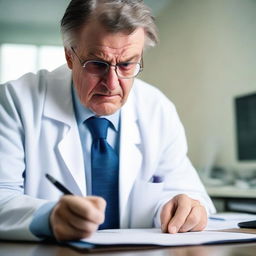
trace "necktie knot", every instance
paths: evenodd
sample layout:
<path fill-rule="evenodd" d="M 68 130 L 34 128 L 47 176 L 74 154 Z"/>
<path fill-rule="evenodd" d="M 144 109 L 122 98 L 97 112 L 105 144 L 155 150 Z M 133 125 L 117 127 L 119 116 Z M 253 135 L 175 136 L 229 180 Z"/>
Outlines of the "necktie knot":
<path fill-rule="evenodd" d="M 86 120 L 86 122 L 87 126 L 90 131 L 92 135 L 93 139 L 99 139 L 101 138 L 106 139 L 107 135 L 107 130 L 109 126 L 109 121 L 106 119 L 104 118 L 92 117 Z"/>

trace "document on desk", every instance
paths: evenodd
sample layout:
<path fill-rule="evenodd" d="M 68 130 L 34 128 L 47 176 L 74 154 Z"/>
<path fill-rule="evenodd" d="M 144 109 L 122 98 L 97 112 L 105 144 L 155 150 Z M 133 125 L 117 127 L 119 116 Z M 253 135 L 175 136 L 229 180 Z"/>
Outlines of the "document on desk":
<path fill-rule="evenodd" d="M 183 246 L 196 245 L 219 244 L 235 242 L 247 242 L 256 241 L 256 236 L 255 232 L 247 233 L 243 233 L 244 231 L 238 228 L 237 223 L 246 220 L 256 219 L 256 215 L 251 214 L 231 213 L 221 213 L 210 216 L 206 230 L 205 231 L 199 232 L 192 232 L 173 234 L 162 233 L 160 229 L 152 228 L 154 229 L 128 229 L 102 230 L 98 231 L 88 239 L 83 239 L 79 241 L 74 241 L 68 242 L 68 244 L 77 248 L 89 250 L 109 248 L 109 247 L 142 246 Z"/>
<path fill-rule="evenodd" d="M 91 249 L 99 247 L 120 246 L 147 246 L 151 245 L 158 246 L 182 246 L 195 245 L 218 244 L 232 242 L 243 242 L 256 241 L 256 234 L 248 234 L 244 233 L 212 231 L 192 232 L 173 234 L 162 233 L 160 229 L 152 228 L 154 229 L 127 229 L 105 230 L 99 231 L 87 239 L 83 239 L 79 241 L 75 242 L 70 242 L 69 244 L 78 248 L 85 249 Z"/>
<path fill-rule="evenodd" d="M 255 214 L 241 213 L 233 212 L 235 213 L 229 212 L 223 212 L 225 213 L 220 213 L 214 214 L 210 216 L 206 230 L 219 230 L 230 229 L 239 228 L 238 225 L 239 222 L 249 221 L 252 220 L 256 220 L 256 216 Z"/>

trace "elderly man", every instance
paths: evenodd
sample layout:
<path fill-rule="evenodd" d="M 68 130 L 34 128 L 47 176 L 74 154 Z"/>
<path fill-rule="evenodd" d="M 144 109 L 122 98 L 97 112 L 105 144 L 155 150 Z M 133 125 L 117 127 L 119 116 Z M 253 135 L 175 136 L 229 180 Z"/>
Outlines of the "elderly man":
<path fill-rule="evenodd" d="M 184 131 L 174 106 L 159 90 L 135 78 L 143 69 L 143 52 L 146 46 L 154 46 L 157 42 L 156 28 L 150 11 L 141 0 L 72 0 L 67 8 L 61 23 L 67 64 L 51 72 L 43 70 L 35 74 L 27 74 L 17 80 L 4 84 L 0 88 L 0 238 L 30 240 L 51 237 L 61 240 L 78 239 L 89 236 L 98 229 L 119 228 L 161 227 L 162 231 L 171 233 L 202 230 L 206 226 L 208 213 L 214 211 L 214 207 L 187 156 L 187 148 Z M 73 195 L 64 195 L 44 177 L 49 173 L 70 191 Z"/>

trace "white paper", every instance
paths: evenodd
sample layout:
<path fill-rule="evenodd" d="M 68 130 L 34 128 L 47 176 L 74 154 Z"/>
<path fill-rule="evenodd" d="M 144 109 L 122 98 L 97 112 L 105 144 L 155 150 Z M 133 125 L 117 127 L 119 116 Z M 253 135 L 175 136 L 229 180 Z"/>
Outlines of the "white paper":
<path fill-rule="evenodd" d="M 207 224 L 206 230 L 212 230 L 210 231 L 217 230 L 230 229 L 235 228 L 239 228 L 238 225 L 239 222 L 245 221 L 256 220 L 256 216 L 255 214 L 239 213 L 234 213 L 231 212 L 227 213 L 220 213 L 212 215 L 210 217 L 208 221 L 208 226 Z"/>
<path fill-rule="evenodd" d="M 127 244 L 132 245 L 153 245 L 170 246 L 193 245 L 197 245 L 209 243 L 222 243 L 230 241 L 256 240 L 256 234 L 250 234 L 234 232 L 222 232 L 219 230 L 238 228 L 238 222 L 256 219 L 256 215 L 240 213 L 220 213 L 210 216 L 206 230 L 199 232 L 191 232 L 171 234 L 162 233 L 160 229 L 152 228 L 154 229 L 126 229 L 104 230 L 98 231 L 89 238 L 87 239 L 83 239 L 80 241 L 88 242 L 97 245 L 123 245 Z"/>
<path fill-rule="evenodd" d="M 217 243 L 237 240 L 252 239 L 256 239 L 256 234 L 235 233 L 227 232 L 209 231 L 195 232 L 191 232 L 172 234 L 162 233 L 160 229 L 117 229 L 115 230 L 106 230 L 98 231 L 88 239 L 84 239 L 80 241 L 82 241 L 91 243 L 97 245 L 123 245 L 127 244 L 132 245 L 152 245 L 171 246 L 192 245 L 196 245 L 208 243 Z"/>

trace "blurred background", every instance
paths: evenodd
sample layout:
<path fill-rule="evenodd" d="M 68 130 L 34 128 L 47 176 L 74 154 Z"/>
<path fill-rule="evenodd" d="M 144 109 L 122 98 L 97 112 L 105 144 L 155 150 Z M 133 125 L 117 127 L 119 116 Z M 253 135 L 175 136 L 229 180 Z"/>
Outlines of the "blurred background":
<path fill-rule="evenodd" d="M 189 148 L 188 155 L 205 183 L 210 194 L 215 199 L 221 199 L 219 208 L 227 207 L 227 199 L 231 206 L 233 198 L 237 202 L 246 202 L 246 212 L 251 201 L 256 198 L 256 53 L 256 0 L 144 0 L 152 9 L 155 16 L 159 31 L 160 42 L 158 46 L 145 52 L 145 69 L 139 77 L 153 84 L 162 90 L 175 104 L 186 132 Z M 17 78 L 27 72 L 35 72 L 39 69 L 44 68 L 52 70 L 65 62 L 59 26 L 60 20 L 70 0 L 0 0 L 0 83 Z M 254 207 L 252 211 L 256 213 L 256 205 L 253 201 Z M 240 204 L 238 208 L 244 207 Z"/>

